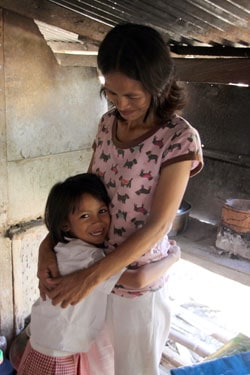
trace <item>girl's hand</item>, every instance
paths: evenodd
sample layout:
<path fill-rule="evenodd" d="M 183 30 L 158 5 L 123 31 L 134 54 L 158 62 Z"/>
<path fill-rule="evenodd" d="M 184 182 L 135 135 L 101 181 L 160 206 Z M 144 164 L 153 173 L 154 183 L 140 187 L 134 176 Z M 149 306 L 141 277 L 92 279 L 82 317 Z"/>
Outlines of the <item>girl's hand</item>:
<path fill-rule="evenodd" d="M 170 247 L 168 250 L 168 255 L 164 258 L 155 262 L 146 264 L 135 270 L 128 270 L 123 273 L 120 278 L 118 282 L 128 287 L 138 289 L 145 288 L 150 284 L 154 282 L 166 274 L 172 266 L 174 264 L 180 259 L 181 255 L 181 251 L 179 247 L 174 240 L 170 240 Z"/>
<path fill-rule="evenodd" d="M 176 262 L 180 260 L 181 256 L 181 252 L 180 248 L 177 244 L 176 241 L 172 240 L 169 240 L 170 246 L 170 248 L 168 250 L 168 256 L 171 256 L 173 258 L 174 262 Z"/>

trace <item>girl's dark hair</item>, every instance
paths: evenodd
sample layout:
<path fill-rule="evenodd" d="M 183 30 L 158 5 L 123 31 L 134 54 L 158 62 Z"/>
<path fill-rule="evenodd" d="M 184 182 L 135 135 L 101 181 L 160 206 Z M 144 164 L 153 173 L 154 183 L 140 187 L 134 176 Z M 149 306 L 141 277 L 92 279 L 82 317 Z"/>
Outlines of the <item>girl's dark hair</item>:
<path fill-rule="evenodd" d="M 184 90 L 176 83 L 174 64 L 167 46 L 160 34 L 152 28 L 144 25 L 129 23 L 123 23 L 115 26 L 105 37 L 100 45 L 97 60 L 99 70 L 104 75 L 114 72 L 120 72 L 132 79 L 140 81 L 147 91 L 152 95 L 152 99 L 150 109 L 163 121 L 167 120 L 175 111 L 183 109 L 185 102 L 185 97 Z"/>
<path fill-rule="evenodd" d="M 58 242 L 66 242 L 65 237 L 66 233 L 63 230 L 63 226 L 68 219 L 69 214 L 74 212 L 78 206 L 81 198 L 84 193 L 92 194 L 97 199 L 104 202 L 105 204 L 109 205 L 110 199 L 107 193 L 105 186 L 97 175 L 89 173 L 83 173 L 68 178 L 63 182 L 58 183 L 53 186 L 48 196 L 45 208 L 45 224 L 51 235 L 52 239 L 55 244 Z"/>

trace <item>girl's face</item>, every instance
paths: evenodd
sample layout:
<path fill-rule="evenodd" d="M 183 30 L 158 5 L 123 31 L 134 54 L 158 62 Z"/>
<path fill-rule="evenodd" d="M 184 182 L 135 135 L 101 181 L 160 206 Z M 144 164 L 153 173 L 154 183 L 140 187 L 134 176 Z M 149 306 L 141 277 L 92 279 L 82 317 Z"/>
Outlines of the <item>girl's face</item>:
<path fill-rule="evenodd" d="M 99 200 L 92 195 L 87 193 L 84 193 L 81 198 L 79 204 L 74 213 L 70 213 L 68 218 L 68 222 L 65 224 L 64 229 L 67 232 L 73 237 L 78 238 L 86 242 L 96 245 L 102 244 L 107 236 L 110 224 L 110 216 L 108 206 L 104 202 Z"/>
<path fill-rule="evenodd" d="M 128 121 L 133 121 L 143 119 L 150 105 L 151 99 L 151 95 L 143 86 L 140 81 L 134 80 L 119 72 L 115 72 L 107 74 L 104 78 L 105 82 L 104 87 L 106 95 L 113 104 L 117 109 L 123 118 Z"/>

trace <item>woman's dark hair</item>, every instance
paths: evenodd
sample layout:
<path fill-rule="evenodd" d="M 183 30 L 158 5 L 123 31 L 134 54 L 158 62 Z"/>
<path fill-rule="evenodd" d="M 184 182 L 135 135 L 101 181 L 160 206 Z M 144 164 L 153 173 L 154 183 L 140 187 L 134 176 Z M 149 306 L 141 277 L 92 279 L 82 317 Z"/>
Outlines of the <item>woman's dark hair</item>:
<path fill-rule="evenodd" d="M 45 208 L 45 213 L 44 218 L 46 226 L 50 233 L 54 243 L 61 242 L 66 242 L 65 237 L 66 233 L 63 230 L 63 226 L 68 219 L 69 214 L 74 212 L 78 206 L 81 198 L 84 193 L 92 194 L 97 199 L 104 202 L 105 204 L 109 205 L 110 199 L 107 193 L 105 186 L 97 175 L 89 173 L 83 173 L 68 178 L 63 182 L 58 183 L 53 186 L 48 196 Z"/>
<path fill-rule="evenodd" d="M 167 120 L 175 111 L 183 109 L 185 102 L 185 95 L 183 89 L 176 83 L 174 64 L 170 54 L 169 49 L 161 36 L 157 31 L 148 26 L 130 23 L 123 23 L 115 26 L 105 37 L 100 45 L 97 60 L 99 70 L 104 75 L 114 72 L 120 72 L 132 79 L 140 81 L 147 91 L 152 95 L 152 99 L 150 109 L 163 121 Z"/>

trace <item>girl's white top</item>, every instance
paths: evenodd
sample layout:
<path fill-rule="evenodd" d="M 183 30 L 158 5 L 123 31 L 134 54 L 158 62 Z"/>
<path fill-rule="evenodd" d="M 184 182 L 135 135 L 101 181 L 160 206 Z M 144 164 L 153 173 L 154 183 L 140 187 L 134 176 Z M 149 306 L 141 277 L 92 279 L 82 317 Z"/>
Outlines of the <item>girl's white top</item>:
<path fill-rule="evenodd" d="M 53 306 L 49 297 L 44 301 L 40 298 L 35 302 L 32 308 L 30 330 L 31 328 L 31 336 L 30 340 L 32 348 L 42 353 L 51 356 L 65 356 L 76 353 L 83 352 L 87 352 L 95 338 L 99 335 L 104 325 L 106 313 L 107 295 L 110 294 L 117 281 L 124 270 L 119 273 L 111 277 L 100 284 L 85 298 L 76 305 L 61 309 L 60 305 Z M 55 248 L 59 269 L 62 276 L 84 268 L 88 267 L 105 256 L 102 249 L 89 244 L 78 239 L 71 239 L 67 244 L 63 243 L 59 243 Z"/>

